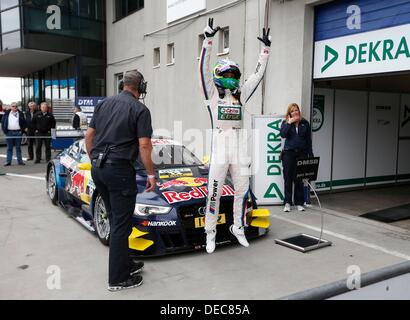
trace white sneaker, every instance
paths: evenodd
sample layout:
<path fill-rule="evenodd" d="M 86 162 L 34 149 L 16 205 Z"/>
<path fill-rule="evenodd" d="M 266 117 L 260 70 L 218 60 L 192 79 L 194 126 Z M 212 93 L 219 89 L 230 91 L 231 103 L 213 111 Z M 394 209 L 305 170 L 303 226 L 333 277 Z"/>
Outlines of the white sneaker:
<path fill-rule="evenodd" d="M 311 208 L 312 206 L 312 204 L 304 203 L 304 207 Z"/>
<path fill-rule="evenodd" d="M 216 243 L 215 244 L 216 236 L 216 231 L 214 230 L 212 231 L 210 231 L 206 232 L 206 249 L 207 253 L 211 254 L 212 253 L 215 251 Z"/>
<path fill-rule="evenodd" d="M 244 231 L 244 227 L 238 227 L 234 225 L 231 225 L 230 227 L 230 231 L 237 239 L 240 244 L 245 247 L 249 247 L 249 244 L 246 238 Z"/>
<path fill-rule="evenodd" d="M 283 211 L 286 212 L 290 212 L 291 211 L 291 207 L 289 203 L 286 203 L 284 208 Z"/>
<path fill-rule="evenodd" d="M 298 211 L 302 211 L 300 212 L 305 211 L 305 208 L 302 206 L 298 205 L 297 207 Z"/>

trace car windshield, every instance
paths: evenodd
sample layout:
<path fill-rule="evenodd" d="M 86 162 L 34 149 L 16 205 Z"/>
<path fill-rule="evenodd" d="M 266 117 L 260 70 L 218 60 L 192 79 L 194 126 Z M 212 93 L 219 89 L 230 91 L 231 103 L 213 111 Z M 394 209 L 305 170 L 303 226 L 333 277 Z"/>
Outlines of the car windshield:
<path fill-rule="evenodd" d="M 194 166 L 203 165 L 202 163 L 193 153 L 183 146 L 179 145 L 170 145 L 153 145 L 153 152 L 152 159 L 157 169 L 165 168 Z M 140 156 L 137 161 L 137 166 L 142 168 Z"/>

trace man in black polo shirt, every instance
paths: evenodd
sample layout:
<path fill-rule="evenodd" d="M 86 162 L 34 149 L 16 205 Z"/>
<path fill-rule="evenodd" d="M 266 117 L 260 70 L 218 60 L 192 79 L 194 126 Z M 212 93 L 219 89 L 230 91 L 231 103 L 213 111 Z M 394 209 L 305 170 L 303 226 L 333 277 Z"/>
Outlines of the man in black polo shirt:
<path fill-rule="evenodd" d="M 116 96 L 107 98 L 101 102 L 96 107 L 86 135 L 86 147 L 92 161 L 92 177 L 98 191 L 102 196 L 106 208 L 109 215 L 110 225 L 109 270 L 109 283 L 108 290 L 113 291 L 136 287 L 142 284 L 142 277 L 136 274 L 142 269 L 143 264 L 131 261 L 129 255 L 128 238 L 132 230 L 132 218 L 134 211 L 137 191 L 136 176 L 134 165 L 139 153 L 148 175 L 146 187 L 146 192 L 154 191 L 156 182 L 153 163 L 151 158 L 152 146 L 151 141 L 152 131 L 150 110 L 138 100 L 141 94 L 145 93 L 146 84 L 142 75 L 137 71 L 129 71 L 124 77 L 124 91 Z"/>

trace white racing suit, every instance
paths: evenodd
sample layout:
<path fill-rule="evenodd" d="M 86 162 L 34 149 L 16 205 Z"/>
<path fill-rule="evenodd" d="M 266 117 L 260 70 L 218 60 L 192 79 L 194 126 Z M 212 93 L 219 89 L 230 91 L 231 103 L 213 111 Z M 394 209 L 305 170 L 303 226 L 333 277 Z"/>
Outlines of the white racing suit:
<path fill-rule="evenodd" d="M 246 138 L 243 133 L 243 118 L 244 108 L 242 104 L 246 104 L 257 88 L 263 77 L 269 57 L 269 47 L 263 46 L 256 70 L 243 85 L 240 89 L 240 102 L 233 96 L 230 90 L 225 90 L 225 96 L 222 100 L 213 81 L 213 74 L 210 68 L 210 58 L 212 46 L 212 39 L 205 38 L 199 63 L 200 75 L 200 82 L 211 117 L 212 127 L 212 146 L 208 184 L 208 197 L 205 220 L 205 232 L 215 231 L 219 215 L 220 199 L 227 174 L 229 169 L 233 182 L 235 191 L 233 212 L 234 216 L 234 224 L 237 228 L 246 226 L 246 205 L 249 191 L 250 161 L 245 153 L 241 151 L 241 146 L 246 145 Z"/>

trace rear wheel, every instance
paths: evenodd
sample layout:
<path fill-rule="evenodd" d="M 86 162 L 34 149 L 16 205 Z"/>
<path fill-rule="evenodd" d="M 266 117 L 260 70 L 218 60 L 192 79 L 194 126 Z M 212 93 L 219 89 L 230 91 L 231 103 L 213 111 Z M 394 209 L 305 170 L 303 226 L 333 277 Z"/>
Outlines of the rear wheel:
<path fill-rule="evenodd" d="M 110 229 L 110 225 L 108 215 L 104 201 L 101 195 L 99 193 L 96 198 L 93 212 L 94 214 L 94 224 L 97 236 L 102 243 L 107 246 L 109 245 Z"/>
<path fill-rule="evenodd" d="M 49 196 L 51 200 L 51 202 L 55 205 L 57 205 L 58 197 L 56 182 L 56 179 L 55 170 L 54 166 L 50 166 L 47 177 L 47 193 Z"/>

